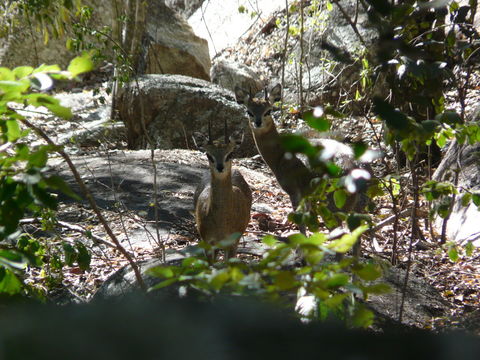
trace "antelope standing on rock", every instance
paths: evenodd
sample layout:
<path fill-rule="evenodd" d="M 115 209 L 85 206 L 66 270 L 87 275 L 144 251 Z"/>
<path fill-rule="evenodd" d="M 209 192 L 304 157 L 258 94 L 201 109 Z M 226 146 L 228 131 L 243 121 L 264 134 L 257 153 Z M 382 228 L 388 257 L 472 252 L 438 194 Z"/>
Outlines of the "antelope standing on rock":
<path fill-rule="evenodd" d="M 235 96 L 238 103 L 244 105 L 250 118 L 249 124 L 258 150 L 265 162 L 273 172 L 280 186 L 289 196 L 294 210 L 296 210 L 302 198 L 312 193 L 314 186 L 311 181 L 315 178 L 321 177 L 325 174 L 315 173 L 293 154 L 287 154 L 282 145 L 280 137 L 271 114 L 273 108 L 273 104 L 281 99 L 282 86 L 278 83 L 268 93 L 266 89 L 263 95 L 256 96 L 240 88 L 235 87 Z M 356 165 L 353 151 L 349 146 L 332 139 L 318 139 L 318 144 L 322 146 L 328 157 L 336 160 L 345 172 L 353 169 Z M 357 194 L 352 194 L 345 207 L 346 210 L 355 210 L 361 213 L 362 204 L 358 200 Z M 329 199 L 329 207 L 336 209 L 333 199 Z M 301 227 L 302 233 L 306 230 Z"/>
<path fill-rule="evenodd" d="M 229 239 L 235 242 L 226 249 L 226 259 L 235 256 L 239 240 L 249 223 L 252 200 L 252 191 L 237 168 L 232 170 L 232 153 L 241 143 L 243 139 L 243 134 L 235 133 L 228 138 L 225 125 L 225 141 L 212 141 L 209 123 L 209 129 L 208 140 L 203 134 L 195 133 L 194 140 L 199 150 L 205 152 L 209 161 L 209 172 L 205 174 L 194 195 L 195 216 L 197 228 L 202 240 L 212 245 L 218 245 L 221 241 Z M 216 253 L 208 255 L 210 261 L 215 261 Z"/>

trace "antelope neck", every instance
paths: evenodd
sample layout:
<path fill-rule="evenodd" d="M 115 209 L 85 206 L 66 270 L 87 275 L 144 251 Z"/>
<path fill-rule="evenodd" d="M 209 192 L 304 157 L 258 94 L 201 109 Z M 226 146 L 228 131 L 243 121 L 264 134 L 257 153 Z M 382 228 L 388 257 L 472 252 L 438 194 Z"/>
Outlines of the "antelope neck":
<path fill-rule="evenodd" d="M 279 161 L 284 157 L 285 153 L 283 148 L 280 143 L 280 137 L 274 124 L 272 123 L 267 129 L 263 131 L 254 129 L 253 131 L 254 137 L 257 147 L 263 158 L 270 168 L 275 168 Z"/>

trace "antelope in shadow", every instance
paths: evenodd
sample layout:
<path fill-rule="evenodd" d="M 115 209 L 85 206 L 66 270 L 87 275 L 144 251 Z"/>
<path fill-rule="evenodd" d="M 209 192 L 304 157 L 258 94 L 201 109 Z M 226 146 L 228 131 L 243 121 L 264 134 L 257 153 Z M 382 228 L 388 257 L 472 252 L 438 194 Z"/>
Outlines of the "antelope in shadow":
<path fill-rule="evenodd" d="M 235 88 L 235 96 L 238 103 L 244 105 L 250 118 L 249 124 L 257 148 L 265 162 L 272 171 L 281 187 L 289 195 L 294 212 L 298 207 L 302 199 L 312 193 L 316 189 L 313 180 L 324 176 L 325 174 L 314 172 L 308 167 L 294 154 L 287 154 L 282 145 L 280 137 L 271 114 L 273 108 L 273 104 L 281 99 L 282 93 L 282 86 L 278 83 L 269 92 L 265 91 L 256 96 L 238 87 Z M 345 173 L 354 168 L 356 164 L 353 151 L 349 146 L 332 139 L 318 139 L 317 144 L 323 147 L 325 155 L 337 161 Z M 357 194 L 352 194 L 343 209 L 347 211 L 354 209 L 360 213 L 366 203 L 360 204 Z M 332 197 L 328 198 L 328 207 L 333 211 L 337 210 Z M 301 225 L 300 230 L 305 234 L 305 228 Z"/>
<path fill-rule="evenodd" d="M 235 133 L 228 137 L 225 123 L 225 137 L 223 141 L 219 140 L 213 141 L 211 137 L 210 122 L 208 129 L 208 138 L 202 133 L 194 133 L 194 141 L 198 149 L 206 154 L 209 162 L 209 171 L 205 175 L 195 191 L 194 200 L 196 226 L 202 240 L 214 246 L 222 246 L 221 242 L 227 240 L 228 244 L 225 255 L 227 259 L 236 255 L 238 243 L 249 222 L 252 202 L 252 191 L 240 172 L 236 169 L 232 169 L 232 155 L 234 151 L 243 141 L 243 134 Z M 207 254 L 209 261 L 213 262 L 216 258 L 216 251 Z"/>

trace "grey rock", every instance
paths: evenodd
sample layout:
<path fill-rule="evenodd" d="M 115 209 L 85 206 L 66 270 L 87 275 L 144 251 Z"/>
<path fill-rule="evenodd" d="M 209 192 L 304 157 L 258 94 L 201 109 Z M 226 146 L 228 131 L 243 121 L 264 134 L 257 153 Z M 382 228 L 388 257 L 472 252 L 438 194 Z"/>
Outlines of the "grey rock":
<path fill-rule="evenodd" d="M 201 80 L 179 75 L 145 75 L 123 88 L 119 96 L 119 117 L 125 124 L 127 129 L 128 145 L 131 149 L 149 148 L 149 142 L 147 136 L 151 139 L 155 148 L 162 149 L 182 148 L 193 149 L 192 133 L 196 131 L 207 133 L 208 123 L 212 125 L 212 137 L 216 139 L 224 136 L 224 124 L 226 120 L 229 134 L 236 130 L 243 130 L 245 138 L 237 154 L 241 156 L 249 156 L 256 153 L 254 142 L 248 127 L 248 121 L 244 108 L 237 104 L 230 92 L 216 85 Z M 140 122 L 143 117 L 144 125 Z"/>
<path fill-rule="evenodd" d="M 433 175 L 433 179 L 437 181 L 447 181 L 455 183 L 455 172 L 458 171 L 458 179 L 457 188 L 461 189 L 457 195 L 453 205 L 452 212 L 447 223 L 446 234 L 449 240 L 453 241 L 460 244 L 465 244 L 471 241 L 476 247 L 480 246 L 480 230 L 479 225 L 480 213 L 475 205 L 471 203 L 466 207 L 462 206 L 461 201 L 462 197 L 465 193 L 465 189 L 469 189 L 469 191 L 480 191 L 480 142 L 473 145 L 461 145 L 454 141 L 450 145 L 439 166 Z M 434 223 L 435 228 L 440 235 L 442 231 L 443 219 L 436 217 Z"/>
<path fill-rule="evenodd" d="M 218 60 L 211 69 L 211 80 L 212 82 L 232 91 L 234 91 L 237 86 L 246 90 L 250 89 L 252 94 L 255 94 L 263 89 L 265 85 L 261 80 L 258 74 L 246 65 L 224 60 Z"/>
<path fill-rule="evenodd" d="M 303 66 L 302 87 L 315 95 L 307 100 L 310 105 L 317 105 L 329 102 L 335 104 L 341 100 L 339 95 L 346 94 L 351 98 L 356 88 L 352 88 L 353 84 L 358 81 L 361 64 L 354 63 L 353 59 L 367 46 L 371 46 L 378 35 L 375 29 L 369 27 L 368 15 L 356 0 L 345 0 L 340 3 L 348 14 L 355 14 L 356 27 L 364 40 L 365 44 L 361 42 L 350 24 L 345 18 L 337 6 L 333 6 L 332 12 L 325 9 L 318 17 L 325 18 L 324 27 L 312 26 L 305 32 L 303 48 L 305 59 Z M 286 101 L 294 101 L 299 96 L 295 93 L 299 87 L 299 61 L 294 61 L 287 64 L 285 71 L 286 82 L 285 87 L 291 90 L 290 95 L 286 97 Z M 342 57 L 335 56 L 324 48 L 326 44 L 338 49 Z M 300 58 L 301 47 L 299 41 L 293 50 L 296 59 Z"/>

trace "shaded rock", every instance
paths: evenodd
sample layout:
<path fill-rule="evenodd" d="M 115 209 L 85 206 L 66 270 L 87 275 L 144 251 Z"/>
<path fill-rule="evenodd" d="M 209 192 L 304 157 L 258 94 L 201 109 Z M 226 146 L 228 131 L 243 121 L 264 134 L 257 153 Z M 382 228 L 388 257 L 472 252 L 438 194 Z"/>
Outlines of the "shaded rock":
<path fill-rule="evenodd" d="M 212 82 L 232 91 L 234 91 L 236 86 L 240 87 L 242 89 L 250 90 L 252 94 L 255 94 L 263 89 L 265 85 L 256 72 L 247 66 L 242 64 L 232 62 L 225 60 L 218 60 L 211 69 L 211 80 Z"/>
<path fill-rule="evenodd" d="M 315 95 L 307 100 L 310 105 L 321 105 L 328 101 L 334 104 L 341 103 L 342 97 L 352 98 L 357 88 L 352 86 L 360 79 L 361 64 L 355 63 L 353 59 L 367 47 L 371 46 L 378 35 L 374 28 L 369 28 L 368 16 L 363 7 L 358 5 L 357 0 L 345 0 L 340 3 L 347 14 L 355 15 L 355 25 L 366 44 L 362 43 L 350 24 L 336 5 L 334 5 L 332 11 L 325 10 L 317 17 L 325 19 L 322 26 L 307 25 L 307 30 L 303 37 L 304 41 L 303 48 L 305 59 L 303 66 L 302 87 Z M 287 101 L 295 101 L 299 95 L 294 93 L 298 90 L 300 84 L 299 71 L 299 61 L 287 62 L 285 70 L 286 87 L 291 90 L 290 96 L 286 97 Z M 299 40 L 292 50 L 296 59 L 300 58 L 301 48 Z"/>
<path fill-rule="evenodd" d="M 91 301 L 100 301 L 115 298 L 117 299 L 142 291 L 138 284 L 132 267 L 129 265 L 120 269 L 110 276 L 95 293 Z M 185 257 L 180 254 L 167 254 L 165 264 L 160 258 L 154 258 L 144 261 L 138 263 L 139 269 L 142 275 L 142 277 L 147 287 L 152 287 L 162 281 L 160 278 L 150 276 L 145 273 L 151 268 L 164 265 L 167 266 L 181 265 L 181 260 Z M 156 297 L 167 297 L 178 298 L 182 295 L 178 286 L 170 286 L 154 293 Z"/>
<path fill-rule="evenodd" d="M 229 135 L 235 130 L 244 130 L 245 138 L 238 152 L 242 156 L 249 156 L 257 152 L 249 129 L 244 108 L 237 104 L 230 92 L 208 82 L 179 75 L 146 75 L 138 78 L 138 88 L 136 81 L 125 87 L 119 95 L 119 117 L 125 124 L 127 129 L 128 145 L 131 149 L 150 148 L 147 136 L 151 139 L 155 148 L 163 149 L 180 148 L 195 148 L 192 139 L 192 133 L 197 130 L 207 134 L 208 123 L 211 122 L 213 139 L 224 137 L 224 121 L 226 121 Z M 140 122 L 143 117 L 144 123 Z"/>
<path fill-rule="evenodd" d="M 402 323 L 412 326 L 421 326 L 428 323 L 432 318 L 446 316 L 449 314 L 450 306 L 442 297 L 439 292 L 424 279 L 410 273 L 408 281 L 403 312 Z M 392 267 L 384 271 L 384 277 L 379 281 L 388 284 L 391 288 L 391 292 L 386 294 L 369 296 L 368 305 L 375 313 L 378 321 L 386 323 L 397 322 L 399 317 L 400 307 L 406 274 L 405 270 L 394 267 Z"/>
<path fill-rule="evenodd" d="M 193 217 L 190 213 L 193 209 L 193 193 L 205 170 L 200 168 L 182 163 L 182 158 L 187 157 L 194 160 L 195 156 L 190 152 L 180 153 L 155 151 L 158 215 L 158 220 L 155 216 L 155 210 L 152 204 L 154 193 L 154 175 L 150 150 L 136 151 L 111 152 L 107 155 L 85 158 L 78 156 L 72 157 L 73 163 L 91 191 L 98 205 L 105 209 L 117 209 L 119 203 L 127 209 L 142 215 L 147 222 L 144 228 L 133 229 L 128 235 L 128 239 L 122 239 L 127 244 L 148 243 L 153 242 L 150 234 L 156 234 L 156 227 L 160 228 L 161 236 L 179 228 L 185 228 L 186 224 L 190 221 L 193 230 Z M 59 173 L 75 191 L 79 193 L 79 189 L 66 164 L 58 160 L 52 159 L 49 165 Z M 63 202 L 73 201 L 64 195 L 59 195 Z M 201 153 L 196 153 L 197 157 L 203 157 Z"/>
<path fill-rule="evenodd" d="M 57 306 L 38 304 L 7 306 L 1 314 L 3 326 L 0 330 L 0 342 L 4 359 L 21 359 L 52 360 L 63 359 L 76 360 L 89 358 L 111 360 L 138 359 L 219 360 L 262 359 L 306 359 L 319 358 L 319 352 L 324 359 L 347 360 L 359 359 L 380 360 L 421 360 L 428 359 L 451 360 L 455 359 L 477 360 L 480 349 L 480 341 L 477 337 L 456 333 L 435 334 L 425 331 L 413 330 L 401 332 L 390 328 L 381 333 L 349 329 L 338 323 L 328 321 L 306 325 L 301 323 L 288 312 L 275 306 L 243 298 L 226 298 L 213 301 L 196 301 L 192 299 L 158 300 L 139 295 L 129 297 L 121 300 L 79 305 Z"/>
<path fill-rule="evenodd" d="M 71 143 L 81 147 L 96 147 L 107 141 L 111 143 L 120 143 L 126 139 L 126 132 L 125 125 L 120 122 L 115 122 L 113 123 L 107 120 L 95 120 L 87 123 L 83 126 L 59 136 L 58 139 L 59 144 L 65 145 Z"/>
<path fill-rule="evenodd" d="M 446 233 L 448 239 L 460 244 L 465 244 L 472 241 L 475 246 L 480 246 L 480 230 L 478 221 L 480 217 L 480 212 L 475 204 L 471 203 L 467 206 L 462 206 L 462 197 L 467 192 L 463 189 L 469 189 L 469 191 L 480 191 L 480 142 L 473 145 L 461 145 L 454 141 L 450 145 L 439 166 L 433 175 L 433 179 L 437 181 L 447 181 L 455 184 L 456 173 L 458 170 L 458 177 L 457 188 L 459 190 L 452 208 L 452 212 L 447 222 Z M 435 229 L 441 235 L 444 220 L 437 216 L 434 222 Z"/>

